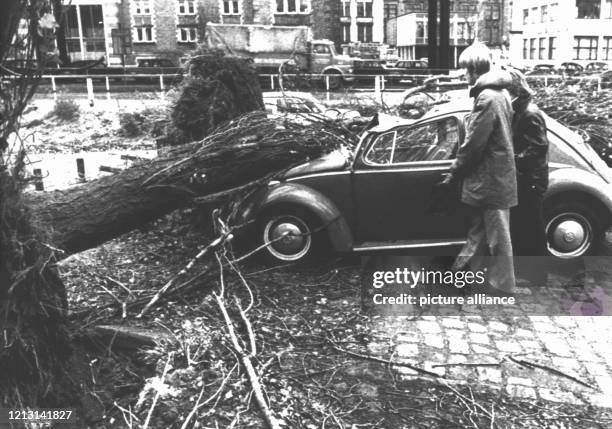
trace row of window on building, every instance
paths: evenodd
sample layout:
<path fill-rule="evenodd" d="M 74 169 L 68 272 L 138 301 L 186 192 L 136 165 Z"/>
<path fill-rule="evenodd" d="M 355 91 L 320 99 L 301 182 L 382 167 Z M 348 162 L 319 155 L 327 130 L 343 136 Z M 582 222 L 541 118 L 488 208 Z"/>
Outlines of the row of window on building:
<path fill-rule="evenodd" d="M 601 9 L 601 0 L 576 0 L 575 10 L 576 10 L 575 18 L 582 19 L 612 19 L 612 0 L 605 0 L 603 12 Z M 523 25 L 551 22 L 559 19 L 559 3 L 552 3 L 535 7 L 523 9 Z"/>
<path fill-rule="evenodd" d="M 601 58 L 598 58 L 599 48 L 599 36 L 575 36 L 573 49 L 574 53 L 574 60 L 603 60 L 607 61 L 612 60 L 612 36 L 604 36 L 601 51 Z M 557 41 L 557 37 L 542 37 L 538 38 L 523 39 L 523 59 L 527 59 L 532 60 L 536 59 L 541 60 L 556 60 Z"/>

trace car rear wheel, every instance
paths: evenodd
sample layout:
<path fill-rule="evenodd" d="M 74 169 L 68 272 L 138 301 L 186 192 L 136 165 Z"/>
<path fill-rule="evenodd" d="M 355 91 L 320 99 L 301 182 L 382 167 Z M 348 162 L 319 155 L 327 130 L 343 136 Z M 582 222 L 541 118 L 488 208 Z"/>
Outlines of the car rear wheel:
<path fill-rule="evenodd" d="M 303 211 L 291 209 L 271 212 L 262 217 L 259 225 L 258 242 L 267 246 L 263 252 L 266 259 L 271 262 L 296 262 L 312 258 L 321 247 L 322 241 L 321 232 L 316 230 L 316 222 L 313 216 Z"/>
<path fill-rule="evenodd" d="M 547 210 L 545 215 L 546 223 L 546 233 L 549 253 L 561 259 L 572 259 L 593 254 L 600 242 L 603 233 L 600 220 L 596 212 L 585 204 L 578 201 L 557 202 Z"/>

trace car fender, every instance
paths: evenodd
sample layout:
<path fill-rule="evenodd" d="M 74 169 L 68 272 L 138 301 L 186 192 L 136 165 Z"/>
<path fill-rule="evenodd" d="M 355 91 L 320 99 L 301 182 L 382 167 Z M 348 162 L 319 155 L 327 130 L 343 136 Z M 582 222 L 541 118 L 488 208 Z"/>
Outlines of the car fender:
<path fill-rule="evenodd" d="M 560 166 L 549 173 L 549 184 L 548 189 L 545 195 L 545 200 L 550 200 L 564 193 L 580 193 L 586 196 L 589 196 L 601 203 L 601 207 L 607 211 L 607 216 L 601 220 L 610 225 L 612 217 L 612 184 L 607 184 L 598 174 L 581 169 L 569 166 L 565 167 Z"/>
<path fill-rule="evenodd" d="M 347 252 L 353 249 L 353 241 L 352 234 L 346 221 L 339 210 L 332 201 L 321 193 L 311 188 L 301 184 L 284 182 L 269 185 L 268 189 L 263 190 L 253 196 L 253 200 L 243 211 L 240 220 L 244 222 L 257 219 L 265 210 L 270 210 L 277 206 L 289 205 L 306 209 L 320 220 L 320 226 L 324 226 L 333 249 L 337 252 Z"/>

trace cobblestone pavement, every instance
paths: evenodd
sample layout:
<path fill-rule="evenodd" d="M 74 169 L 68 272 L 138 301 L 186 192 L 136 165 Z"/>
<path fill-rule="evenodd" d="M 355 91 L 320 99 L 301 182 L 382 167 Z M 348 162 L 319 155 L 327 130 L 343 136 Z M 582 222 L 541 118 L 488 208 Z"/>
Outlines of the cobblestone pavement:
<path fill-rule="evenodd" d="M 612 408 L 612 316 L 561 316 L 537 314 L 532 306 L 526 305 L 517 309 L 472 307 L 464 307 L 458 316 L 423 315 L 419 317 L 377 315 L 372 318 L 371 333 L 376 340 L 368 345 L 370 353 L 379 356 L 390 356 L 390 361 L 409 363 L 446 377 L 451 383 L 484 385 L 516 398 L 545 400 L 562 403 L 584 404 Z M 612 258 L 608 257 L 591 260 L 585 270 L 584 288 L 593 291 L 603 284 L 609 292 L 612 283 Z M 561 294 L 567 275 L 549 275 L 550 291 Z M 407 367 L 395 367 L 405 377 L 414 377 L 418 374 Z M 538 297 L 531 296 L 527 301 L 536 302 Z"/>

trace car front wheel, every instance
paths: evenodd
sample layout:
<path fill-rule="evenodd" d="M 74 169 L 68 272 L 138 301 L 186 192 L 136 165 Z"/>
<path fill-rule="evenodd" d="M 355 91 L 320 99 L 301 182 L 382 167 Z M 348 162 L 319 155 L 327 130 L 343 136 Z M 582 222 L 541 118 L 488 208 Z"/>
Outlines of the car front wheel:
<path fill-rule="evenodd" d="M 315 224 L 313 217 L 296 210 L 286 210 L 288 211 L 271 213 L 263 217 L 259 225 L 259 235 L 260 244 L 266 244 L 264 252 L 265 258 L 272 262 L 295 262 L 305 260 L 313 256 L 320 245 L 321 237 L 320 231 L 316 231 L 314 226 Z"/>
<path fill-rule="evenodd" d="M 599 244 L 602 234 L 601 224 L 597 215 L 594 211 L 585 204 L 577 201 L 571 202 L 561 202 L 557 203 L 548 209 L 546 213 L 546 231 L 549 253 L 561 259 L 572 259 L 587 255 L 593 254 Z"/>

